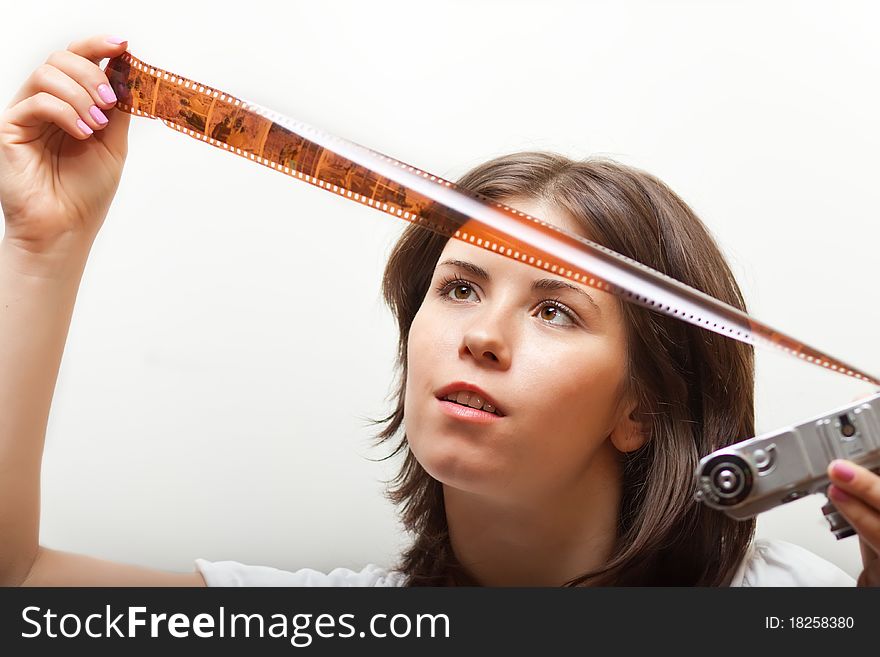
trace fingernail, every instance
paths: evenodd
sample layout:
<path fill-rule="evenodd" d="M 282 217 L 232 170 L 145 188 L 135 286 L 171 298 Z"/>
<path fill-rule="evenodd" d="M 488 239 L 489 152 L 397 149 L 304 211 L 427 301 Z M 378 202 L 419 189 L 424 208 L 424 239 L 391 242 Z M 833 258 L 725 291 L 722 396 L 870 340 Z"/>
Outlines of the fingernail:
<path fill-rule="evenodd" d="M 93 130 L 81 119 L 77 119 L 77 125 L 82 132 L 87 136 L 93 134 Z"/>
<path fill-rule="evenodd" d="M 102 125 L 108 123 L 108 119 L 104 114 L 97 106 L 93 105 L 89 110 L 89 112 L 93 119 L 98 123 Z"/>
<path fill-rule="evenodd" d="M 835 486 L 830 486 L 830 497 L 835 500 L 840 501 L 847 501 L 851 499 L 851 496 L 849 495 L 841 489 Z"/>
<path fill-rule="evenodd" d="M 841 481 L 848 482 L 854 478 L 855 472 L 850 466 L 840 461 L 836 461 L 832 467 L 832 475 Z"/>
<path fill-rule="evenodd" d="M 100 97 L 104 102 L 111 103 L 115 103 L 117 99 L 113 91 L 108 84 L 102 84 L 98 86 L 97 90 Z"/>
<path fill-rule="evenodd" d="M 106 39 L 107 42 L 115 45 L 119 45 L 127 42 L 127 39 L 124 39 L 120 37 L 115 36 L 111 36 Z"/>

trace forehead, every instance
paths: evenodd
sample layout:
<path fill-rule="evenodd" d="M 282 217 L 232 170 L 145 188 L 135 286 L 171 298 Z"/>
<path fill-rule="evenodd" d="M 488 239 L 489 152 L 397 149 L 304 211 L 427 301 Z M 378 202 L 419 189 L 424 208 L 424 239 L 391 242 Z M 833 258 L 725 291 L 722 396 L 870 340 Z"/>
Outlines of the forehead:
<path fill-rule="evenodd" d="M 508 199 L 500 199 L 502 203 L 512 208 L 569 232 L 586 237 L 585 232 L 579 222 L 567 212 L 557 206 L 553 206 L 543 201 L 524 197 L 516 197 Z M 482 253 L 504 261 L 515 262 L 507 258 L 456 239 L 448 239 L 441 254 L 441 261 L 443 256 L 450 254 L 473 253 Z M 535 274 L 539 273 L 537 269 L 526 267 L 526 271 L 533 270 Z"/>
<path fill-rule="evenodd" d="M 580 283 L 571 278 L 558 275 L 546 270 L 524 264 L 505 256 L 457 239 L 449 239 L 446 243 L 437 264 L 438 269 L 445 260 L 456 259 L 473 263 L 487 270 L 492 278 L 518 279 L 526 283 L 539 279 L 555 279 L 567 282 L 578 287 L 587 292 L 604 313 L 617 314 L 617 299 L 611 294 Z M 580 223 L 566 211 L 538 200 L 521 198 L 501 200 L 504 204 L 538 219 L 572 233 L 587 237 Z"/>

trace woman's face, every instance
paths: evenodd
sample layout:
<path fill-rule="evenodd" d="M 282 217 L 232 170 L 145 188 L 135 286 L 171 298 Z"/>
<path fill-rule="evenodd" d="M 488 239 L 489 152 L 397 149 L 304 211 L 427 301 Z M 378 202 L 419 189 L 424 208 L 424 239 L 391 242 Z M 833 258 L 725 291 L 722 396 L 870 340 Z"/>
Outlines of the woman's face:
<path fill-rule="evenodd" d="M 624 374 L 626 348 L 622 316 L 612 295 L 452 238 L 440 256 L 427 293 L 411 327 L 408 344 L 408 371 L 404 407 L 406 435 L 413 454 L 429 474 L 447 486 L 500 499 L 537 499 L 583 484 L 585 479 L 597 476 L 596 468 L 616 468 L 617 450 L 608 439 L 627 407 L 617 407 Z M 477 414 L 436 396 L 456 381 L 475 384 L 492 399 L 503 416 L 483 413 L 469 419 L 459 413 Z M 510 199 L 506 204 L 571 232 L 583 234 L 574 219 L 561 211 L 535 201 Z M 533 287 L 535 281 L 544 280 L 569 282 L 574 288 Z M 457 397 L 471 406 L 484 401 Z M 484 271 L 485 277 L 474 272 L 474 267 Z M 554 306 L 554 298 L 567 308 Z"/>

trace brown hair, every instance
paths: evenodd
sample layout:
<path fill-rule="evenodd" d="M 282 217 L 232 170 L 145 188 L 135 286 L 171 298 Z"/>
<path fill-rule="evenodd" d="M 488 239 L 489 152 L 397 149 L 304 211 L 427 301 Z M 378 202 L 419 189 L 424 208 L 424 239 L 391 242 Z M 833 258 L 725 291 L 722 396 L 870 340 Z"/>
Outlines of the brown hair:
<path fill-rule="evenodd" d="M 614 555 L 603 567 L 570 580 L 566 585 L 728 586 L 754 534 L 755 520 L 739 522 L 693 501 L 693 474 L 701 455 L 754 435 L 754 366 L 753 347 L 632 304 L 620 302 L 627 338 L 626 386 L 638 401 L 637 415 L 651 430 L 642 448 L 622 455 L 622 494 Z M 712 236 L 690 208 L 660 180 L 640 170 L 605 159 L 574 160 L 548 152 L 522 152 L 499 157 L 471 169 L 456 184 L 498 203 L 521 197 L 547 202 L 570 213 L 592 240 L 745 311 L 745 303 L 733 275 Z M 405 459 L 386 496 L 398 506 L 403 525 L 414 539 L 394 568 L 405 573 L 407 586 L 460 584 L 475 585 L 453 555 L 448 533 L 442 485 L 425 471 L 409 449 L 405 432 L 388 458 L 404 451 Z M 433 270 L 448 238 L 410 224 L 389 256 L 383 279 L 383 295 L 399 325 L 396 406 L 392 414 L 371 423 L 387 425 L 374 437 L 377 445 L 388 441 L 403 427 L 409 329 L 432 280 Z"/>

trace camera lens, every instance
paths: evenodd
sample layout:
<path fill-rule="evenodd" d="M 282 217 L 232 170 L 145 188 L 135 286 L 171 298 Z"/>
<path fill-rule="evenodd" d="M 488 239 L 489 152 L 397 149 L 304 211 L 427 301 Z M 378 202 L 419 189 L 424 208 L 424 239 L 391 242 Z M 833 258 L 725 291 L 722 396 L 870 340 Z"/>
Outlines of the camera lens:
<path fill-rule="evenodd" d="M 752 474 L 748 463 L 743 459 L 734 455 L 721 455 L 708 461 L 702 469 L 701 476 L 703 483 L 708 485 L 710 494 L 716 503 L 723 506 L 733 506 L 747 498 L 752 488 Z"/>
<path fill-rule="evenodd" d="M 719 466 L 713 473 L 712 478 L 713 484 L 719 492 L 721 494 L 729 496 L 734 494 L 739 491 L 743 484 L 743 478 L 741 473 L 737 469 L 726 466 Z"/>

